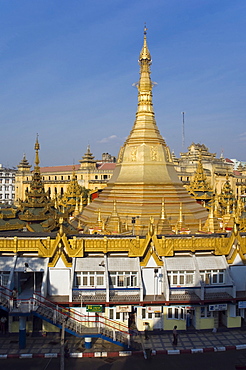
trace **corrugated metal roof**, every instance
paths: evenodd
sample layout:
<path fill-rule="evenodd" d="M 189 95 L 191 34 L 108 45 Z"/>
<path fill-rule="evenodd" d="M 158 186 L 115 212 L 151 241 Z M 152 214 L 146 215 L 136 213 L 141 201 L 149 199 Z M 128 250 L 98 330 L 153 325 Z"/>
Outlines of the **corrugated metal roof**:
<path fill-rule="evenodd" d="M 113 258 L 108 258 L 108 270 L 111 271 L 138 271 L 138 259 L 136 258 L 131 258 L 111 257 Z M 105 267 L 99 265 L 103 262 L 104 264 L 104 258 L 102 257 L 91 257 L 89 258 L 76 258 L 75 267 L 75 271 L 105 271 Z"/>
<path fill-rule="evenodd" d="M 47 270 L 48 258 L 34 257 L 18 257 L 17 260 L 16 264 L 15 271 L 24 271 L 25 267 L 25 263 L 28 263 L 29 268 L 27 268 L 27 272 L 31 272 L 33 271 L 38 272 Z"/>
<path fill-rule="evenodd" d="M 7 257 L 1 257 L 0 260 L 0 271 L 11 271 L 14 267 L 16 257 L 14 256 L 11 256 Z"/>
<path fill-rule="evenodd" d="M 186 271 L 190 270 L 194 271 L 195 270 L 195 266 L 194 261 L 192 257 L 172 257 L 170 258 L 165 258 L 165 262 L 167 271 L 181 270 L 185 270 Z"/>
<path fill-rule="evenodd" d="M 104 264 L 104 258 L 102 257 L 91 257 L 87 258 L 76 258 L 75 265 L 75 271 L 105 271 L 105 267 L 101 266 L 98 266 L 103 262 Z"/>
<path fill-rule="evenodd" d="M 138 271 L 138 265 L 139 267 L 138 258 L 131 258 L 117 257 L 113 257 L 108 259 L 108 270 L 111 271 Z"/>
<path fill-rule="evenodd" d="M 200 270 L 210 270 L 225 269 L 226 267 L 225 265 L 223 256 L 205 256 L 201 257 L 197 257 L 197 261 L 199 269 Z"/>

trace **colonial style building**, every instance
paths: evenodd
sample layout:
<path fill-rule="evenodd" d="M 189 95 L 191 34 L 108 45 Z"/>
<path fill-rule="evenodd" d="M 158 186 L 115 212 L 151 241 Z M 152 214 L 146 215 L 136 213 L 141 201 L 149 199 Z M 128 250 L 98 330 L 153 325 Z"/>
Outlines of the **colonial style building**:
<path fill-rule="evenodd" d="M 113 172 L 115 165 L 116 158 L 107 153 L 102 153 L 102 160 L 95 160 L 93 155 L 88 145 L 87 151 L 79 162 L 81 164 L 58 166 L 44 167 L 40 167 L 40 170 L 45 190 L 49 192 L 51 198 L 62 197 L 67 190 L 67 188 L 72 178 L 73 170 L 80 186 L 91 191 L 92 193 L 105 187 Z M 25 199 L 25 193 L 30 187 L 32 179 L 32 173 L 31 168 L 25 156 L 24 156 L 18 166 L 18 170 L 16 174 L 15 204 L 18 204 L 18 201 Z"/>
<path fill-rule="evenodd" d="M 246 186 L 246 168 L 239 166 L 239 168 L 235 168 L 234 162 L 227 158 L 224 158 L 222 154 L 219 159 L 216 157 L 216 153 L 210 153 L 207 147 L 203 144 L 198 144 L 192 143 L 188 148 L 188 152 L 180 154 L 180 158 L 178 158 L 173 155 L 174 164 L 179 178 L 185 186 L 189 186 L 190 182 L 194 179 L 194 175 L 198 167 L 199 161 L 201 161 L 204 172 L 212 190 L 220 193 L 226 180 L 227 174 L 234 193 L 238 196 L 245 194 Z"/>
<path fill-rule="evenodd" d="M 13 204 L 15 197 L 15 176 L 17 171 L 16 169 L 3 167 L 1 163 L 0 165 L 0 203 L 8 205 Z"/>

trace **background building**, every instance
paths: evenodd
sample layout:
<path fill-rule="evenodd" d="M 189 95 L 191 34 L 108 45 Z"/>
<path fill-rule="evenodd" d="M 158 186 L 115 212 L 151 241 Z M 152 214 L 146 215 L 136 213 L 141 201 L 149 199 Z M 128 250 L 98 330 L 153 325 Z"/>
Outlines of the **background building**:
<path fill-rule="evenodd" d="M 73 171 L 75 171 L 75 175 L 79 185 L 93 192 L 105 187 L 112 175 L 115 167 L 116 158 L 107 153 L 102 153 L 102 160 L 95 160 L 93 155 L 90 150 L 89 145 L 86 152 L 80 161 L 80 164 L 60 166 L 40 167 L 40 171 L 45 191 L 48 192 L 52 199 L 63 196 L 66 192 L 73 175 Z M 16 173 L 16 180 L 15 203 L 17 204 L 19 200 L 23 200 L 25 197 L 25 192 L 30 189 L 32 178 L 31 166 L 24 156 L 18 167 L 18 171 Z"/>
<path fill-rule="evenodd" d="M 7 168 L 0 164 L 0 203 L 3 204 L 9 205 L 13 204 L 15 197 L 15 178 L 17 170 L 12 168 Z"/>

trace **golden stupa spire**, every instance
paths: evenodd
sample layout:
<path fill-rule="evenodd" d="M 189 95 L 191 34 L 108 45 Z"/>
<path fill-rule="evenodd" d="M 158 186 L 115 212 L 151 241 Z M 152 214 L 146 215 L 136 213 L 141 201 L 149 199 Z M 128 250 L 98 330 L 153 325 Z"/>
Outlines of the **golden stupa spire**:
<path fill-rule="evenodd" d="M 140 73 L 140 77 L 138 82 L 134 84 L 138 89 L 138 105 L 136 115 L 136 119 L 132 130 L 126 142 L 127 144 L 134 145 L 138 145 L 143 143 L 151 142 L 153 145 L 158 144 L 162 144 L 166 146 L 165 142 L 158 129 L 155 119 L 155 115 L 153 106 L 153 102 L 152 89 L 154 84 L 151 80 L 151 72 L 150 67 L 152 63 L 151 56 L 147 44 L 147 29 L 145 25 L 144 31 L 144 35 L 143 46 L 139 56 Z"/>
<path fill-rule="evenodd" d="M 219 223 L 217 218 L 214 214 L 214 205 L 212 204 L 209 211 L 209 215 L 204 226 L 204 231 L 207 232 L 212 233 L 219 232 L 220 230 Z"/>
<path fill-rule="evenodd" d="M 151 57 L 147 44 L 147 28 L 145 23 L 144 30 L 144 44 L 140 53 L 139 61 L 140 63 L 142 59 L 147 59 L 151 64 Z"/>
<path fill-rule="evenodd" d="M 178 224 L 179 230 L 181 230 L 183 226 L 183 206 L 181 202 L 180 202 L 179 217 Z"/>
<path fill-rule="evenodd" d="M 167 219 L 165 208 L 165 200 L 166 199 L 162 198 L 161 213 L 160 218 L 157 225 L 157 230 L 158 234 L 172 234 L 172 229 Z"/>
<path fill-rule="evenodd" d="M 161 214 L 161 220 L 165 220 L 166 219 L 165 210 L 165 200 L 163 197 L 162 199 Z"/>
<path fill-rule="evenodd" d="M 34 148 L 36 152 L 35 157 L 35 170 L 39 170 L 40 169 L 39 166 L 40 161 L 39 160 L 39 156 L 38 151 L 40 150 L 40 146 L 38 140 L 38 133 L 36 139 L 36 140 Z"/>

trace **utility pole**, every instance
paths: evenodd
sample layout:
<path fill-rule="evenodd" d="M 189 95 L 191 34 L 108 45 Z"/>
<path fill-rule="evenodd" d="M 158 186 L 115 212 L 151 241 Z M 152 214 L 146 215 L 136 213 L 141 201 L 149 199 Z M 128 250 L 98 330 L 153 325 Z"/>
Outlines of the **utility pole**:
<path fill-rule="evenodd" d="M 184 121 L 185 112 L 181 112 L 182 116 L 182 149 L 184 152 L 185 148 L 185 119 Z"/>
<path fill-rule="evenodd" d="M 66 322 L 65 318 L 62 319 L 62 323 L 61 340 L 61 357 L 60 366 L 60 370 L 64 370 L 64 349 L 65 333 L 65 320 Z"/>

